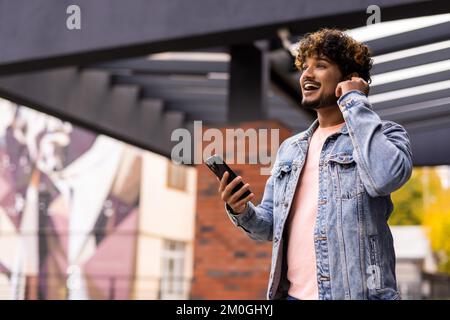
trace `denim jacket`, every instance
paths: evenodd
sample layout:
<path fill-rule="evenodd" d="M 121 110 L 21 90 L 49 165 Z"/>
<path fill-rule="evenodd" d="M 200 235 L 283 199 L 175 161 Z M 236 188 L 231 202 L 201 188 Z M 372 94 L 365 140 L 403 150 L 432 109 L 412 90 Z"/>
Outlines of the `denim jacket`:
<path fill-rule="evenodd" d="M 318 208 L 314 234 L 319 299 L 399 299 L 395 273 L 395 255 L 392 236 L 387 221 L 393 209 L 390 193 L 401 187 L 412 175 L 412 156 L 408 134 L 401 125 L 388 121 L 382 121 L 374 111 L 365 95 L 354 89 L 344 95 L 337 101 L 345 121 L 340 131 L 328 137 L 321 151 L 319 165 L 319 192 L 317 202 Z M 288 289 L 286 254 L 287 241 L 285 226 L 299 178 L 305 161 L 310 139 L 318 123 L 317 119 L 309 129 L 285 140 L 280 146 L 270 176 L 267 181 L 261 203 L 257 207 L 249 201 L 243 213 L 235 215 L 227 204 L 226 209 L 233 223 L 244 230 L 253 240 L 272 241 L 272 261 L 267 295 L 267 299 L 285 299 Z"/>

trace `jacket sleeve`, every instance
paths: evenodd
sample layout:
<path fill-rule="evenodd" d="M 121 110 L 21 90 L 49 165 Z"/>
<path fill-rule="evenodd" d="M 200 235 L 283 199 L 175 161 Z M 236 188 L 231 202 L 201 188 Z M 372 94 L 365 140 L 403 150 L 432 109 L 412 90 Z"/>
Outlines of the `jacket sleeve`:
<path fill-rule="evenodd" d="M 232 222 L 238 227 L 239 227 L 245 231 L 249 237 L 255 240 L 266 241 L 272 241 L 273 233 L 273 176 L 270 176 L 266 183 L 262 201 L 259 205 L 255 206 L 252 202 L 248 202 L 245 211 L 239 214 L 235 214 L 231 208 L 226 203 L 226 210 Z"/>
<path fill-rule="evenodd" d="M 366 96 L 359 91 L 353 90 L 348 92 L 341 97 L 338 102 L 347 126 L 350 137 L 354 147 L 353 155 L 357 164 L 364 186 L 370 196 L 375 197 L 388 195 L 402 186 L 410 178 L 412 171 L 412 155 L 409 136 L 402 126 L 393 122 L 387 121 L 382 122 L 380 118 L 373 110 Z"/>
<path fill-rule="evenodd" d="M 275 163 L 273 166 L 271 175 L 267 180 L 262 200 L 260 204 L 256 206 L 249 201 L 244 211 L 240 214 L 235 214 L 231 208 L 226 203 L 225 208 L 229 217 L 234 224 L 244 230 L 251 239 L 263 241 L 272 241 L 273 237 L 273 214 L 274 180 L 274 172 L 273 168 L 275 168 L 278 161 L 278 158 L 283 149 L 288 143 L 289 139 L 286 139 L 280 146 L 277 153 Z"/>

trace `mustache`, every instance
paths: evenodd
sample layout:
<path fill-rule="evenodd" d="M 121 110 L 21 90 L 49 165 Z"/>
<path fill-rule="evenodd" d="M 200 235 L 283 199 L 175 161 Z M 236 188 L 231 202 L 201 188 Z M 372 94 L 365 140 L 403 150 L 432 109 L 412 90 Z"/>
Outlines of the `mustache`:
<path fill-rule="evenodd" d="M 321 85 L 320 82 L 318 82 L 314 80 L 307 78 L 303 80 L 301 88 L 302 87 L 303 87 L 305 83 L 311 83 L 315 85 L 319 85 L 319 86 Z"/>

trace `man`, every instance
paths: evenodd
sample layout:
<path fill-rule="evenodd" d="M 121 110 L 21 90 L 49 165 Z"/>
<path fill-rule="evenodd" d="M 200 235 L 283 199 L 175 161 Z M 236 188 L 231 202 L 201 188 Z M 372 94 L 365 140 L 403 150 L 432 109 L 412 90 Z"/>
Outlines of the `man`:
<path fill-rule="evenodd" d="M 410 178 L 412 169 L 412 157 L 408 135 L 403 127 L 393 122 L 380 120 L 367 100 L 372 62 L 368 47 L 340 31 L 332 29 L 323 29 L 317 32 L 308 34 L 300 41 L 295 65 L 301 70 L 300 85 L 302 92 L 302 106 L 317 111 L 317 119 L 307 130 L 291 137 L 281 144 L 271 174 L 267 182 L 261 204 L 256 206 L 250 202 L 254 193 L 239 202 L 238 198 L 251 187 L 247 184 L 235 193 L 230 193 L 242 178 L 237 178 L 227 185 L 228 173 L 224 175 L 220 183 L 219 191 L 226 204 L 226 209 L 233 223 L 244 230 L 252 239 L 273 241 L 272 261 L 267 299 L 399 299 L 395 274 L 395 256 L 392 237 L 387 221 L 393 209 L 390 193 L 399 188 Z"/>

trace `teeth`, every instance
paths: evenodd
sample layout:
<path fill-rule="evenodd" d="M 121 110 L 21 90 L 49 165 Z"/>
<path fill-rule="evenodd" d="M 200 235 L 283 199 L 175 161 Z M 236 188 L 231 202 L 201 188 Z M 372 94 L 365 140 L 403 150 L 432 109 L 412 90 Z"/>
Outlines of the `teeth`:
<path fill-rule="evenodd" d="M 307 90 L 312 90 L 317 89 L 320 87 L 318 86 L 313 84 L 307 83 L 309 84 L 305 84 L 304 88 Z"/>

